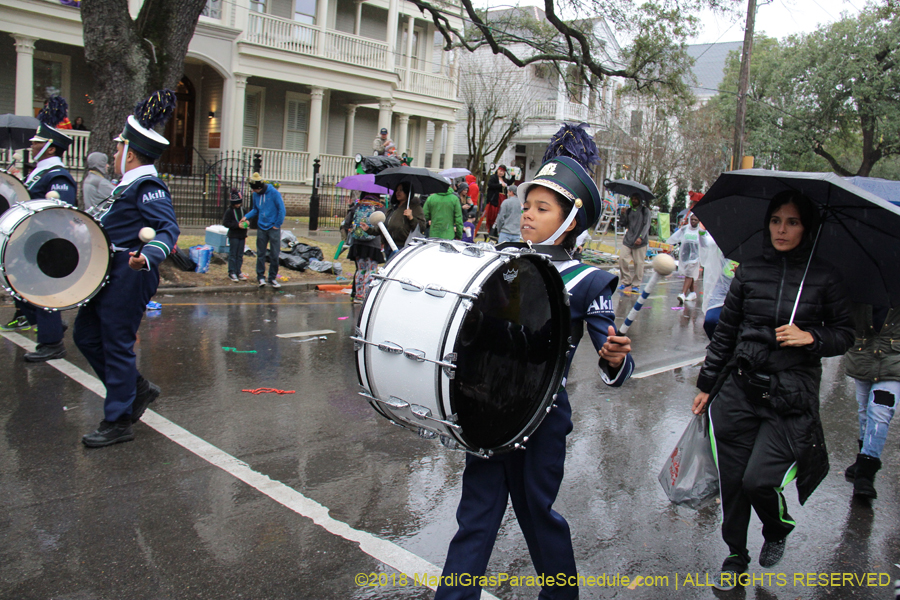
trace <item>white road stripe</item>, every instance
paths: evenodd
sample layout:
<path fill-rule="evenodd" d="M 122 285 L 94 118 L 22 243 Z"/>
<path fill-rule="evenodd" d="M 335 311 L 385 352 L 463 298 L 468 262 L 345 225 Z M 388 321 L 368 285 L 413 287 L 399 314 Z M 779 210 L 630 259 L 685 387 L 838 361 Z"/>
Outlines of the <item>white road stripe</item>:
<path fill-rule="evenodd" d="M 705 355 L 704 355 L 687 360 L 646 371 L 639 372 L 632 375 L 632 379 L 639 379 L 662 373 L 679 368 L 695 365 L 701 363 L 705 360 Z"/>
<path fill-rule="evenodd" d="M 328 508 L 279 481 L 255 471 L 246 463 L 230 455 L 148 408 L 141 419 L 145 424 L 189 451 L 247 484 L 294 512 L 309 519 L 330 533 L 358 544 L 362 551 L 379 561 L 414 579 L 417 573 L 421 579 L 425 573 L 429 579 L 440 577 L 442 570 L 435 565 L 391 542 L 352 527 L 330 517 Z M 47 361 L 47 363 L 101 397 L 105 397 L 105 388 L 100 380 L 64 359 Z M 27 351 L 33 351 L 36 344 L 18 333 L 0 332 L 2 336 Z M 498 600 L 494 595 L 482 590 L 481 600 Z"/>
<path fill-rule="evenodd" d="M 318 330 L 305 332 L 291 333 L 281 334 L 277 334 L 276 337 L 281 338 L 288 338 L 308 336 L 313 336 L 326 335 L 336 333 L 334 330 L 329 330 Z"/>

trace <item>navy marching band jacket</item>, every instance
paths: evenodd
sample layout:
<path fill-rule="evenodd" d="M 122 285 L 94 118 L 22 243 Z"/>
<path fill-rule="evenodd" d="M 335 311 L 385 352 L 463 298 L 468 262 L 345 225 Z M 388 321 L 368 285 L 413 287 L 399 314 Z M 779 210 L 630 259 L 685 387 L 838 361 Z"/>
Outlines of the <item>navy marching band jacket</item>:
<path fill-rule="evenodd" d="M 60 158 L 54 156 L 38 162 L 34 170 L 27 179 L 25 184 L 31 199 L 44 199 L 47 193 L 54 191 L 59 194 L 60 200 L 73 206 L 77 206 L 77 189 L 74 179 L 64 166 Z"/>

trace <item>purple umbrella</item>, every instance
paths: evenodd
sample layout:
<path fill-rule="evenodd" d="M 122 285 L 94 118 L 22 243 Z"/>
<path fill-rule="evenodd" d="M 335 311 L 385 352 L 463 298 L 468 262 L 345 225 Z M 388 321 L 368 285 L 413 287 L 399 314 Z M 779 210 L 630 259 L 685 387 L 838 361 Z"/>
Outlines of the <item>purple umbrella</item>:
<path fill-rule="evenodd" d="M 375 184 L 375 174 L 356 174 L 344 178 L 336 184 L 336 186 L 345 189 L 371 193 L 380 194 L 390 194 L 392 191 L 385 187 Z"/>

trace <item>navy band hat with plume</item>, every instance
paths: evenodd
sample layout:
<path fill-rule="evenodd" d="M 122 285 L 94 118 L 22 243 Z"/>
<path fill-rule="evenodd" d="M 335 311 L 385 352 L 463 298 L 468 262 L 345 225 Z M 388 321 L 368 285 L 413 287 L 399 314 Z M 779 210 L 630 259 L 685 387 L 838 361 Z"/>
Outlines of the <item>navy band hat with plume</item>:
<path fill-rule="evenodd" d="M 574 219 L 585 231 L 596 224 L 602 212 L 602 199 L 598 187 L 587 170 L 600 161 L 600 157 L 592 137 L 584 130 L 585 124 L 577 125 L 564 124 L 562 128 L 554 135 L 544 155 L 544 161 L 533 180 L 519 185 L 517 190 L 519 198 L 524 200 L 532 187 L 538 185 L 552 190 L 560 195 L 564 201 L 563 209 L 568 211 L 567 217 L 556 233 L 541 244 L 552 244 L 563 234 Z"/>
<path fill-rule="evenodd" d="M 37 116 L 40 123 L 35 134 L 29 141 L 36 142 L 45 142 L 44 146 L 34 158 L 35 162 L 39 161 L 44 152 L 52 145 L 65 152 L 72 143 L 73 139 L 54 127 L 67 118 L 68 105 L 65 99 L 59 96 L 55 96 L 50 98 Z"/>
<path fill-rule="evenodd" d="M 175 112 L 176 104 L 176 93 L 168 89 L 155 92 L 148 98 L 135 106 L 134 114 L 128 117 L 126 124 L 122 132 L 114 141 L 124 143 L 135 151 L 154 160 L 160 157 L 170 144 L 163 136 L 152 129 L 158 125 L 164 124 Z"/>

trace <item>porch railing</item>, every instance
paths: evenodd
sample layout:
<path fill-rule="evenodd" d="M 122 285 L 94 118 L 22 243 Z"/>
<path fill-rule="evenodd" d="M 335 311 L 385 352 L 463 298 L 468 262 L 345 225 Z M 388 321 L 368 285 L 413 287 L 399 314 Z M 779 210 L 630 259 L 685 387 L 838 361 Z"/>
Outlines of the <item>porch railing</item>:
<path fill-rule="evenodd" d="M 320 162 L 320 183 L 323 185 L 333 185 L 340 181 L 344 177 L 351 175 L 355 172 L 355 161 L 354 157 L 335 155 L 322 154 L 319 156 Z"/>
<path fill-rule="evenodd" d="M 245 40 L 248 42 L 291 52 L 313 55 L 317 54 L 319 29 L 305 24 L 255 13 L 250 13 L 247 28 L 245 32 Z"/>
<path fill-rule="evenodd" d="M 244 152 L 251 155 L 260 154 L 263 167 L 263 173 L 266 178 L 283 183 L 303 184 L 308 183 L 311 176 L 311 171 L 308 152 L 293 151 L 251 147 L 243 147 Z"/>
<path fill-rule="evenodd" d="M 335 31 L 326 31 L 326 37 L 325 56 L 330 59 L 362 66 L 383 70 L 387 68 L 388 45 L 374 41 Z"/>
<path fill-rule="evenodd" d="M 404 68 L 396 68 L 395 73 L 400 77 L 401 89 L 435 97 L 444 98 L 455 98 L 454 80 L 448 77 L 424 72 L 412 69 L 408 71 Z"/>

